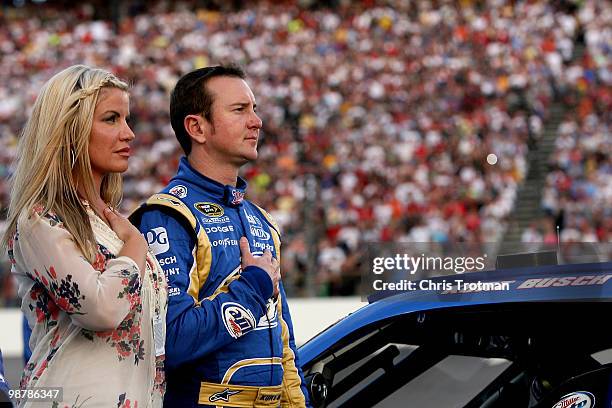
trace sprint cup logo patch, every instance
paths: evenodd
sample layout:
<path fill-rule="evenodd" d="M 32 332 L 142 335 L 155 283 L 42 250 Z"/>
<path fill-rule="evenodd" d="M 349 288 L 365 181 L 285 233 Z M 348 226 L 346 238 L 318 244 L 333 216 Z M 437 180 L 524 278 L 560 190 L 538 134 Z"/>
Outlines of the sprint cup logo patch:
<path fill-rule="evenodd" d="M 176 185 L 169 190 L 169 193 L 177 197 L 181 198 L 185 198 L 187 195 L 187 187 L 183 185 Z"/>
<path fill-rule="evenodd" d="M 552 408 L 591 408 L 595 407 L 595 398 L 593 394 L 589 392 L 583 391 L 578 391 L 565 395 L 560 401 L 555 404 Z"/>
<path fill-rule="evenodd" d="M 232 302 L 227 302 L 222 304 L 221 311 L 226 329 L 233 338 L 237 339 L 255 328 L 255 318 L 251 312 L 251 311 L 245 308 L 240 304 Z"/>
<path fill-rule="evenodd" d="M 202 213 L 210 217 L 221 217 L 224 213 L 224 209 L 219 205 L 215 203 L 207 202 L 199 202 L 194 204 L 195 208 Z"/>

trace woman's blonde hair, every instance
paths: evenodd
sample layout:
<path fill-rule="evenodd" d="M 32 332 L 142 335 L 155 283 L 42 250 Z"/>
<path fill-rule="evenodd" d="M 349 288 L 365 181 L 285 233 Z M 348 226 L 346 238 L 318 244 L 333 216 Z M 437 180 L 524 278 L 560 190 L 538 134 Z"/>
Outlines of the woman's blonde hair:
<path fill-rule="evenodd" d="M 93 68 L 83 65 L 74 65 L 56 74 L 45 84 L 36 100 L 31 114 L 20 137 L 16 167 L 12 177 L 11 198 L 8 213 L 7 227 L 1 244 L 5 248 L 16 232 L 17 221 L 21 214 L 30 213 L 35 205 L 43 205 L 45 214 L 52 210 L 62 219 L 64 227 L 73 235 L 76 244 L 86 257 L 93 262 L 97 248 L 87 211 L 81 199 L 94 203 L 98 194 L 95 190 L 88 150 L 95 109 L 101 88 L 110 87 L 128 91 L 128 85 L 106 70 Z M 118 206 L 122 197 L 122 181 L 120 173 L 110 173 L 103 177 L 100 194 L 102 199 L 114 207 Z M 85 197 L 80 197 L 76 186 L 82 186 Z"/>

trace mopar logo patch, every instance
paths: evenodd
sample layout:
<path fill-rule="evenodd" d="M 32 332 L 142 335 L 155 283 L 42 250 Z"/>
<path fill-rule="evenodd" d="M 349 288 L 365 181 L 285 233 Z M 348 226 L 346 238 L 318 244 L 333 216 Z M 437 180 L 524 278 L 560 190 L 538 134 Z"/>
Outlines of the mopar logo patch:
<path fill-rule="evenodd" d="M 199 202 L 193 205 L 197 210 L 206 215 L 210 217 L 221 217 L 224 213 L 224 209 L 219 205 L 215 203 L 207 202 Z"/>
<path fill-rule="evenodd" d="M 595 398 L 593 394 L 589 392 L 583 391 L 578 391 L 565 395 L 560 401 L 555 404 L 552 408 L 591 408 L 595 407 Z"/>
<path fill-rule="evenodd" d="M 209 401 L 212 402 L 221 401 L 225 402 L 229 402 L 229 398 L 233 395 L 235 395 L 241 393 L 241 391 L 239 390 L 231 390 L 227 387 L 224 391 L 213 394 L 209 397 Z"/>
<path fill-rule="evenodd" d="M 241 305 L 233 302 L 227 302 L 222 304 L 221 311 L 224 323 L 229 334 L 236 339 L 247 333 L 255 328 L 255 319 L 252 313 Z"/>
<path fill-rule="evenodd" d="M 172 187 L 169 191 L 169 193 L 180 198 L 185 198 L 187 195 L 187 187 L 183 185 L 179 185 Z"/>

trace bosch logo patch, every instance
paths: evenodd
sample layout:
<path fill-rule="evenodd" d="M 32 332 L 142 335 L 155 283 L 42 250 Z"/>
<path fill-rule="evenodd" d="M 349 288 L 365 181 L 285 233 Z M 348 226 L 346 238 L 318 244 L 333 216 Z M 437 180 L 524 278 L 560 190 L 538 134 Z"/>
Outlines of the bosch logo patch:
<path fill-rule="evenodd" d="M 251 312 L 238 303 L 230 302 L 222 303 L 221 312 L 226 329 L 231 336 L 236 339 L 242 336 L 255 328 L 255 318 Z"/>
<path fill-rule="evenodd" d="M 566 395 L 558 402 L 551 408 L 593 408 L 595 405 L 595 398 L 593 394 L 589 392 L 583 391 L 578 391 Z"/>
<path fill-rule="evenodd" d="M 224 215 L 224 210 L 219 204 L 208 202 L 199 202 L 194 204 L 194 207 L 199 211 L 205 215 L 211 217 L 220 217 Z"/>
<path fill-rule="evenodd" d="M 170 256 L 172 257 L 168 257 L 162 258 L 158 260 L 160 265 L 160 266 L 164 266 L 173 264 L 177 262 L 177 260 L 176 256 Z"/>
<path fill-rule="evenodd" d="M 177 197 L 181 198 L 185 198 L 187 195 L 187 187 L 183 185 L 179 185 L 172 187 L 169 191 L 169 193 Z"/>

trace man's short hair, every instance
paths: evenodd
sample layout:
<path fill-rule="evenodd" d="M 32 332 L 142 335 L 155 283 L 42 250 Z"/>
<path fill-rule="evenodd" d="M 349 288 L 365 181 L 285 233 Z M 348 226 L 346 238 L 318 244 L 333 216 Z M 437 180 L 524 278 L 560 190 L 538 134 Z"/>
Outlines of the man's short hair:
<path fill-rule="evenodd" d="M 192 141 L 184 126 L 184 119 L 187 115 L 196 114 L 200 114 L 207 120 L 212 123 L 212 114 L 213 96 L 211 92 L 207 89 L 206 84 L 211 78 L 222 76 L 237 77 L 235 78 L 246 79 L 246 74 L 238 65 L 232 64 L 201 68 L 188 73 L 181 77 L 176 84 L 171 94 L 170 105 L 170 115 L 171 125 L 180 144 L 186 155 L 190 154 L 192 147 Z"/>

